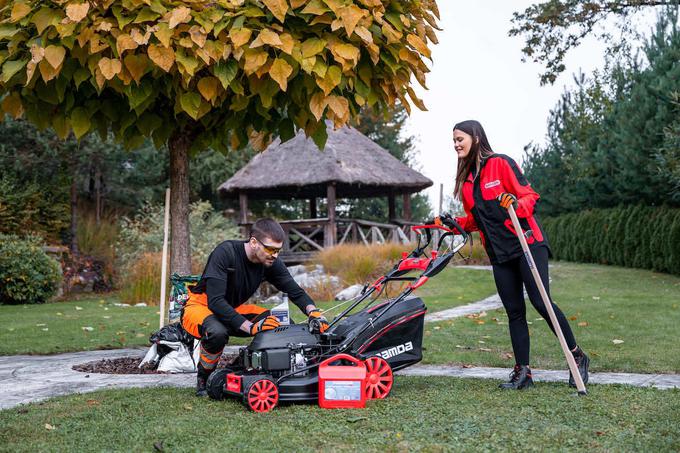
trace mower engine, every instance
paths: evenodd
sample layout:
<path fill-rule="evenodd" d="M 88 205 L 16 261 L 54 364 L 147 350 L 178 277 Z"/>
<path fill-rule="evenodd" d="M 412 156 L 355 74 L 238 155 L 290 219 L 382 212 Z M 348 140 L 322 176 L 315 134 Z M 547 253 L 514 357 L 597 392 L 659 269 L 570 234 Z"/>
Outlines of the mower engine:
<path fill-rule="evenodd" d="M 275 378 L 301 370 L 309 365 L 308 358 L 319 355 L 321 349 L 318 338 L 310 333 L 306 324 L 295 325 L 283 326 L 276 329 L 257 335 L 248 347 L 241 348 L 239 355 L 239 361 L 244 369 L 250 369 L 268 374 Z M 296 374 L 297 377 L 307 376 L 308 370 Z"/>

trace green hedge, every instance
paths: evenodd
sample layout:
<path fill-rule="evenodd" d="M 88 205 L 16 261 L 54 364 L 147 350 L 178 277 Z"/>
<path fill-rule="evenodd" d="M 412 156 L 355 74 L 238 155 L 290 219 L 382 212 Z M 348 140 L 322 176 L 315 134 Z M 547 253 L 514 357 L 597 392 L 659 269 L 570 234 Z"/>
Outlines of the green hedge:
<path fill-rule="evenodd" d="M 588 262 L 648 269 L 680 275 L 680 209 L 672 209 L 661 207 L 637 206 L 628 206 L 608 209 L 595 209 L 546 218 L 542 222 L 551 244 L 553 253 L 556 259 L 580 262 Z"/>
<path fill-rule="evenodd" d="M 0 234 L 0 305 L 7 304 L 31 304 L 44 303 L 57 293 L 62 276 L 59 263 L 44 252 L 41 247 L 41 240 L 36 237 L 21 238 L 17 236 Z"/>

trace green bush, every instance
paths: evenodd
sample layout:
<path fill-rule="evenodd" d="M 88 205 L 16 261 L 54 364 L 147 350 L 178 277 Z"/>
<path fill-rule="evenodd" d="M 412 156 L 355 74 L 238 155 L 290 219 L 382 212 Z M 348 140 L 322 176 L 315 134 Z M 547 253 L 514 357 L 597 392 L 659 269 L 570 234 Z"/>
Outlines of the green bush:
<path fill-rule="evenodd" d="M 664 207 L 638 206 L 627 206 L 607 209 L 594 209 L 543 219 L 543 226 L 549 238 L 554 257 L 561 260 L 607 264 L 648 269 L 676 274 L 680 274 L 680 209 L 671 209 Z"/>
<path fill-rule="evenodd" d="M 138 214 L 132 218 L 124 217 L 121 222 L 116 249 L 120 267 L 124 271 L 128 270 L 143 254 L 161 252 L 163 243 L 163 226 L 164 218 L 162 205 L 145 204 Z M 241 238 L 238 227 L 231 221 L 224 218 L 220 213 L 215 211 L 209 202 L 202 201 L 190 204 L 190 217 L 191 233 L 190 242 L 193 260 L 202 268 L 213 249 L 224 240 Z"/>
<path fill-rule="evenodd" d="M 61 272 L 59 263 L 54 259 L 49 257 L 41 248 L 40 240 L 34 236 L 23 239 L 17 236 L 0 234 L 0 304 L 34 304 L 43 303 L 49 299 L 56 293 L 61 281 Z"/>

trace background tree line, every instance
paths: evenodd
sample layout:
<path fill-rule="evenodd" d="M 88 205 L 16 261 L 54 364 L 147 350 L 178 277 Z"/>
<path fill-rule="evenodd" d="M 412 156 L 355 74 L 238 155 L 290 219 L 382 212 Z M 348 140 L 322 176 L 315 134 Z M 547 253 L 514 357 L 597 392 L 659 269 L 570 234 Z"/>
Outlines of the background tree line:
<path fill-rule="evenodd" d="M 680 35 L 678 27 L 678 7 L 672 7 L 661 14 L 653 31 L 638 51 L 610 55 L 605 68 L 588 76 L 581 74 L 575 77 L 576 87 L 567 90 L 550 114 L 547 143 L 543 145 L 530 145 L 525 150 L 524 168 L 528 178 L 541 195 L 541 214 L 551 216 L 593 208 L 603 208 L 631 204 L 680 206 L 680 63 Z"/>

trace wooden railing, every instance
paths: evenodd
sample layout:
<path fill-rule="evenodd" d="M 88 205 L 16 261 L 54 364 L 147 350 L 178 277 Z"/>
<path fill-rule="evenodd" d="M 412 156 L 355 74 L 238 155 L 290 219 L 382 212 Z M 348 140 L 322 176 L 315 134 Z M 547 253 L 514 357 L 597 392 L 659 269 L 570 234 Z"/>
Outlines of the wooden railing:
<path fill-rule="evenodd" d="M 328 218 L 317 218 L 315 219 L 307 219 L 284 221 L 279 222 L 286 233 L 288 238 L 284 242 L 282 256 L 286 262 L 304 261 L 308 259 L 315 253 L 322 250 L 326 247 L 348 243 L 362 243 L 366 245 L 385 242 L 408 243 L 416 240 L 416 233 L 410 230 L 410 226 L 416 223 L 396 219 L 393 223 L 382 223 L 358 219 L 336 219 L 335 225 L 331 225 Z M 248 228 L 251 224 L 246 222 L 243 227 Z"/>

